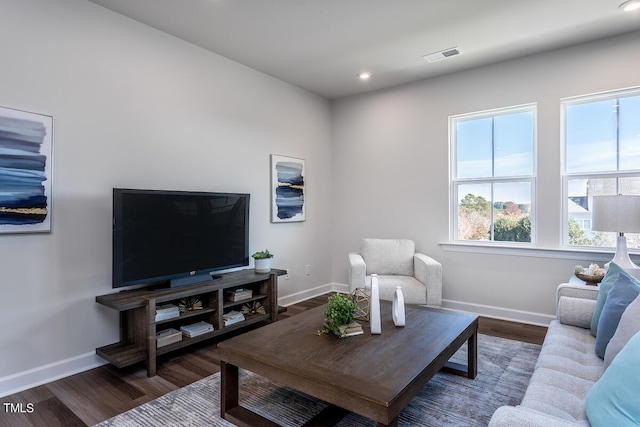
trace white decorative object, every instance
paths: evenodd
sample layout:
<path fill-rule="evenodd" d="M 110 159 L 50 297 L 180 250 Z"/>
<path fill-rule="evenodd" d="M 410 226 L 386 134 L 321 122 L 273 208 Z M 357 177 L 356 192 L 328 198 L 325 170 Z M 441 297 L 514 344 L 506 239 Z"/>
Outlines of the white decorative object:
<path fill-rule="evenodd" d="M 381 334 L 381 324 L 380 305 L 379 294 L 378 279 L 377 274 L 371 274 L 371 288 L 370 317 L 370 324 L 371 334 Z"/>
<path fill-rule="evenodd" d="M 394 296 L 392 303 L 392 315 L 395 326 L 400 327 L 405 325 L 405 313 L 404 300 L 402 291 L 401 286 L 397 286 L 395 291 Z"/>
<path fill-rule="evenodd" d="M 640 196 L 636 195 L 607 195 L 605 196 L 594 196 L 592 202 L 592 230 L 597 231 L 614 232 L 618 233 L 617 239 L 615 257 L 608 263 L 604 265 L 606 269 L 612 261 L 636 277 L 640 277 L 640 267 L 633 263 L 628 255 L 627 242 L 624 233 L 640 233 Z"/>
<path fill-rule="evenodd" d="M 269 258 L 265 258 L 261 259 L 255 259 L 255 269 L 256 273 L 269 273 L 271 270 L 271 259 Z"/>

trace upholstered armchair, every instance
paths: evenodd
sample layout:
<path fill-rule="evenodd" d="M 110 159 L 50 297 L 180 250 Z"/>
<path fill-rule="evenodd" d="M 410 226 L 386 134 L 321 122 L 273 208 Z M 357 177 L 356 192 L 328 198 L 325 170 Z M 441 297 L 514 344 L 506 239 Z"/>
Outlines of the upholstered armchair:
<path fill-rule="evenodd" d="M 371 274 L 378 274 L 378 279 L 380 300 L 392 301 L 396 286 L 401 286 L 405 304 L 420 304 L 438 307 L 442 306 L 442 267 L 440 263 L 428 256 L 415 252 L 415 242 L 411 240 L 381 239 L 362 239 L 360 253 L 349 253 L 349 288 L 352 293 L 357 288 L 371 288 Z"/>

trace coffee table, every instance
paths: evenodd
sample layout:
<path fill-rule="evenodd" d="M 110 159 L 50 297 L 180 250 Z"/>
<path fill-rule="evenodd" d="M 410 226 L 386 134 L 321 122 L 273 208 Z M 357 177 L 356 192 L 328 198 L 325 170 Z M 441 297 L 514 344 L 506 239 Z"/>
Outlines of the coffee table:
<path fill-rule="evenodd" d="M 330 404 L 304 426 L 333 425 L 350 411 L 377 421 L 379 426 L 397 426 L 397 415 L 440 369 L 474 379 L 477 374 L 477 339 L 478 317 L 470 314 L 406 305 L 406 327 L 395 327 L 391 317 L 391 304 L 381 300 L 382 335 L 370 335 L 368 322 L 361 322 L 365 330 L 365 334 L 341 339 L 333 335 L 316 335 L 322 327 L 326 305 L 322 306 L 232 338 L 219 344 L 221 365 L 221 417 L 239 426 L 276 426 L 279 425 L 239 405 L 239 368 L 253 372 L 280 384 L 310 395 Z M 468 346 L 467 366 L 448 362 L 451 357 L 466 341 Z"/>

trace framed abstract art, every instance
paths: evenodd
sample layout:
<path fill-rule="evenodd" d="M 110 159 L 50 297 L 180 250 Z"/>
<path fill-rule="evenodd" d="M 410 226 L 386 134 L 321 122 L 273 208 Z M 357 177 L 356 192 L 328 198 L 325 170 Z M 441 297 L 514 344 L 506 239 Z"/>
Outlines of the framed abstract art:
<path fill-rule="evenodd" d="M 271 180 L 272 184 L 271 193 L 271 205 L 272 209 L 271 220 L 274 223 L 304 221 L 306 216 L 305 197 L 305 185 L 306 173 L 304 160 L 295 158 L 277 155 L 271 155 Z"/>
<path fill-rule="evenodd" d="M 53 117 L 8 108 L 0 107 L 0 233 L 47 232 L 51 230 L 51 196 L 53 125 Z"/>

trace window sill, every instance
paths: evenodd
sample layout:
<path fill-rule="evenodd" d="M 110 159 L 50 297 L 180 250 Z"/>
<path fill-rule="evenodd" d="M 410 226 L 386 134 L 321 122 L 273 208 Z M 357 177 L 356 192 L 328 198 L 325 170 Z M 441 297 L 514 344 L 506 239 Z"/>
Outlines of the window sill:
<path fill-rule="evenodd" d="M 605 263 L 611 261 L 614 255 L 614 248 L 601 248 L 597 249 L 585 248 L 547 248 L 502 244 L 473 243 L 461 242 L 439 242 L 439 244 L 444 251 L 455 252 L 499 255 L 514 256 L 576 260 L 581 260 L 588 259 L 594 262 L 600 262 Z M 635 263 L 640 263 L 640 254 L 630 253 L 630 256 Z"/>

